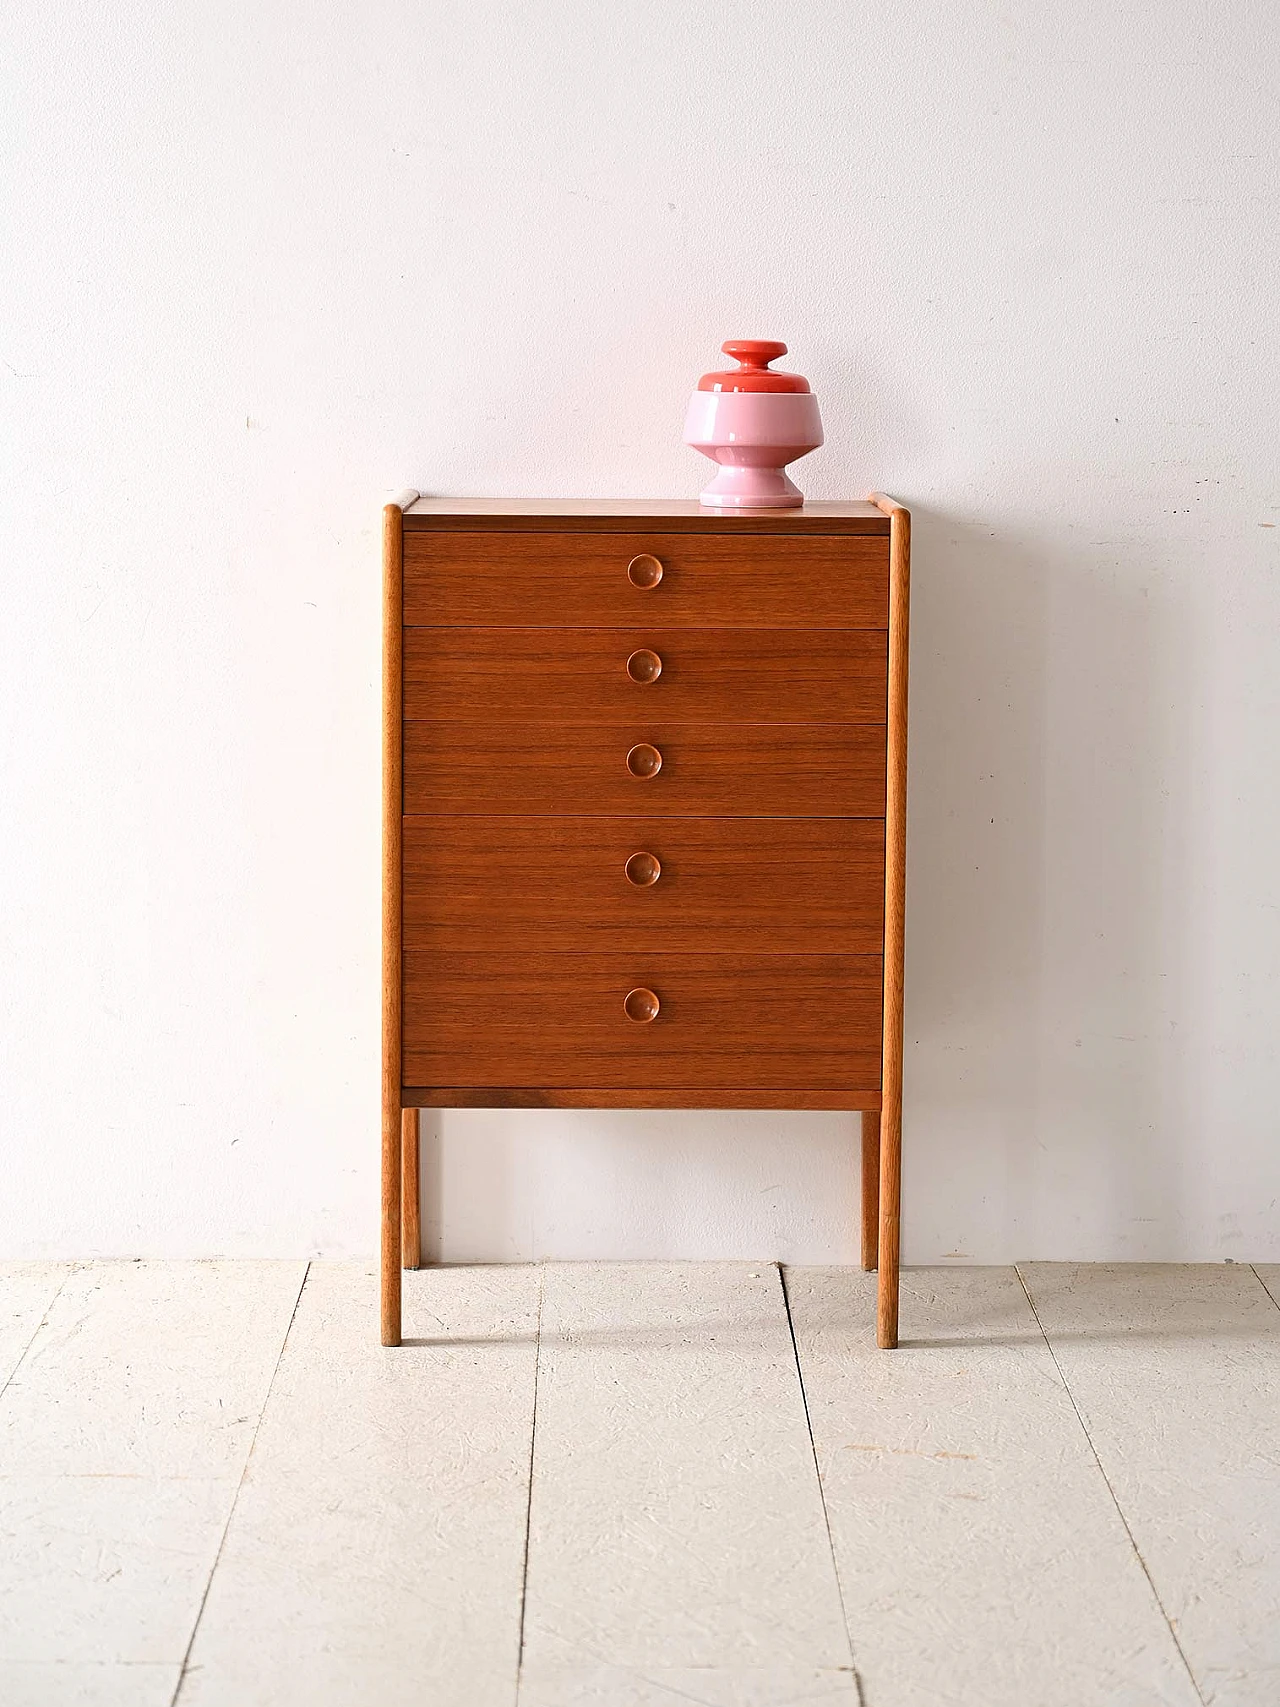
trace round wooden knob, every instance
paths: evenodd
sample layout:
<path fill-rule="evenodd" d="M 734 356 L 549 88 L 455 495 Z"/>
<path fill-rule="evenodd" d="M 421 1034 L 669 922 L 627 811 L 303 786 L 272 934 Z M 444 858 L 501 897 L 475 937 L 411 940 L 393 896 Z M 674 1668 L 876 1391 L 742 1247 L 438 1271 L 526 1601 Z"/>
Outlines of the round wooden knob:
<path fill-rule="evenodd" d="M 646 684 L 654 681 L 660 676 L 663 666 L 660 656 L 654 650 L 643 648 L 632 653 L 628 658 L 626 664 L 627 674 L 632 681 L 639 684 Z"/>
<path fill-rule="evenodd" d="M 637 887 L 646 887 L 656 883 L 661 873 L 661 865 L 656 855 L 648 852 L 636 852 L 626 861 L 624 869 L 628 882 Z"/>
<path fill-rule="evenodd" d="M 630 990 L 624 1000 L 624 1007 L 627 1017 L 637 1023 L 650 1023 L 657 1017 L 660 1007 L 659 1000 L 655 993 L 646 988 L 641 987 Z"/>
<path fill-rule="evenodd" d="M 658 558 L 650 554 L 639 554 L 630 561 L 627 568 L 627 575 L 632 585 L 639 589 L 648 590 L 656 587 L 663 578 L 663 566 Z"/>
<path fill-rule="evenodd" d="M 626 757 L 626 766 L 631 775 L 638 779 L 649 779 L 658 774 L 663 762 L 661 752 L 650 743 L 639 743 L 631 748 Z"/>

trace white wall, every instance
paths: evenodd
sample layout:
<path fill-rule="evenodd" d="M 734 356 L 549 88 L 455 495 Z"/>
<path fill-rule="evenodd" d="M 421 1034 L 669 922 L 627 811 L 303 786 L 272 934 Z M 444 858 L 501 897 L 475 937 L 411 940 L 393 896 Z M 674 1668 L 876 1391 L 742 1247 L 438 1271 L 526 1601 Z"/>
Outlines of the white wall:
<path fill-rule="evenodd" d="M 907 1258 L 1279 1257 L 1280 732 L 1276 98 L 1280 15 L 1270 3 L 776 0 L 429 4 L 18 0 L 0 18 L 0 388 L 4 421 L 0 670 L 1 1253 L 368 1252 L 376 1240 L 379 504 L 403 484 L 448 494 L 695 495 L 704 469 L 678 442 L 686 393 L 727 335 L 782 335 L 822 396 L 829 443 L 798 471 L 812 496 L 892 489 L 917 516 L 908 904 Z M 451 1113 L 428 1143 L 429 1216 L 446 1255 L 852 1255 L 855 1116 Z"/>

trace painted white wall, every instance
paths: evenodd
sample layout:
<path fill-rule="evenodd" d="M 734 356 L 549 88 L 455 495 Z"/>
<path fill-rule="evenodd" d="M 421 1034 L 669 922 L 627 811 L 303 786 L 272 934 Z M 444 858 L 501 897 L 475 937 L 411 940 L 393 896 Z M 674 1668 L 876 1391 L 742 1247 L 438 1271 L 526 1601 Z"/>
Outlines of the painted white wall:
<path fill-rule="evenodd" d="M 3 400 L 0 911 L 0 1253 L 365 1253 L 376 1242 L 379 504 L 404 484 L 451 494 L 695 495 L 705 467 L 678 442 L 686 393 L 727 335 L 782 335 L 821 395 L 829 443 L 798 470 L 811 496 L 892 489 L 916 514 L 909 896 L 906 1241 L 908 1259 L 1280 1257 L 1280 779 L 1277 144 L 1280 14 L 1267 0 L 1071 3 L 636 0 L 302 5 L 299 0 L 188 0 L 182 5 L 43 0 L 0 17 L 0 396 Z M 736 1254 L 839 1261 L 853 1255 L 855 1117 L 814 1115 L 450 1113 L 427 1141 L 428 1221 L 445 1256 Z"/>

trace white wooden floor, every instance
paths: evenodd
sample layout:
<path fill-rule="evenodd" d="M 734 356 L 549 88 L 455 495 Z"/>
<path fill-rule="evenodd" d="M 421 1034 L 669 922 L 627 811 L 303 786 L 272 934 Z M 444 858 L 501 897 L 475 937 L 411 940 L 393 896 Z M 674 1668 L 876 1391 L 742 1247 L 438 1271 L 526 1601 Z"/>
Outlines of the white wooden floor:
<path fill-rule="evenodd" d="M 374 1272 L 355 1265 L 212 1262 L 0 1265 L 0 1701 L 7 1707 L 409 1707 L 682 1707 L 769 1707 L 812 1702 L 875 1707 L 1277 1707 L 1280 1691 L 1280 1268 L 1055 1266 L 910 1272 L 904 1277 L 903 1350 L 872 1349 L 873 1280 L 853 1271 L 749 1265 L 583 1265 L 429 1270 L 406 1277 L 407 1345 L 397 1352 L 376 1346 Z"/>

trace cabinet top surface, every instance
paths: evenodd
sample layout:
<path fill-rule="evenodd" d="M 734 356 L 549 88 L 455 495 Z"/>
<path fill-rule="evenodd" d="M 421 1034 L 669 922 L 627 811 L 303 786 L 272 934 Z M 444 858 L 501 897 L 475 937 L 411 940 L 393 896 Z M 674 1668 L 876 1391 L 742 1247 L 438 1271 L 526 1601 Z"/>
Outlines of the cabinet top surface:
<path fill-rule="evenodd" d="M 869 501 L 814 501 L 798 509 L 739 512 L 724 512 L 704 509 L 697 500 L 657 500 L 647 499 L 583 500 L 420 497 L 404 510 L 404 526 L 411 529 L 492 527 L 531 530 L 591 530 L 628 531 L 636 527 L 661 527 L 664 531 L 824 532 L 858 534 L 888 534 L 889 518 Z"/>

